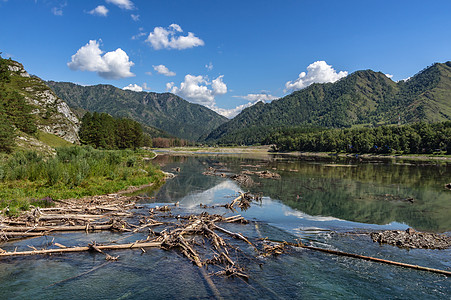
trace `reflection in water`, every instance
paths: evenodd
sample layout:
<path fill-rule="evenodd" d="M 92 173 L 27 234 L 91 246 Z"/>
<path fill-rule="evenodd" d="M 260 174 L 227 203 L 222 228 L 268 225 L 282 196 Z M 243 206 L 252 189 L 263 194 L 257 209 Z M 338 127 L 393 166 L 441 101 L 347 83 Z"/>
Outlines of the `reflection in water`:
<path fill-rule="evenodd" d="M 351 164 L 341 162 L 337 164 L 308 162 L 292 159 L 254 160 L 237 157 L 193 157 L 185 158 L 175 157 L 171 163 L 169 156 L 158 156 L 164 161 L 165 169 L 169 170 L 177 166 L 181 166 L 181 172 L 178 177 L 168 182 L 156 196 L 158 202 L 175 202 L 187 197 L 192 197 L 197 193 L 207 191 L 218 185 L 231 184 L 229 179 L 201 175 L 207 167 L 221 168 L 234 174 L 246 169 L 253 170 L 269 170 L 277 172 L 283 177 L 279 180 L 263 179 L 252 176 L 257 185 L 243 189 L 277 200 L 299 212 L 312 216 L 330 217 L 367 224 L 387 224 L 395 222 L 406 224 L 418 230 L 441 232 L 451 231 L 451 193 L 443 188 L 451 176 L 451 168 L 446 166 L 398 165 L 386 163 L 373 164 L 369 163 Z M 229 189 L 238 191 L 238 186 L 230 186 Z M 194 204 L 207 200 L 190 200 Z M 197 195 L 197 199 L 204 199 L 204 195 Z"/>
<path fill-rule="evenodd" d="M 434 167 L 359 164 L 348 167 L 289 159 L 265 160 L 253 160 L 237 157 L 180 157 L 158 156 L 155 160 L 166 171 L 173 172 L 173 168 L 180 167 L 181 171 L 158 190 L 151 189 L 140 194 L 155 198 L 143 201 L 140 213 L 146 214 L 149 208 L 161 202 L 180 202 L 180 207 L 173 207 L 173 215 L 203 212 L 199 203 L 214 205 L 227 203 L 239 191 L 262 192 L 264 197 L 261 204 L 252 205 L 250 209 L 239 213 L 252 222 L 248 224 L 223 224 L 227 229 L 243 234 L 253 241 L 266 237 L 279 240 L 294 241 L 298 238 L 317 246 L 446 270 L 451 270 L 451 249 L 444 250 L 404 249 L 373 243 L 367 235 L 350 235 L 345 232 L 360 229 L 408 228 L 403 222 L 418 229 L 437 231 L 450 231 L 451 192 L 443 190 L 443 182 L 450 179 L 450 169 L 446 167 Z M 64 256 L 32 257 L 0 260 L 1 299 L 213 299 L 219 294 L 224 299 L 244 298 L 249 299 L 399 299 L 447 299 L 451 293 L 451 286 L 448 278 L 440 275 L 315 252 L 304 249 L 291 249 L 287 254 L 267 258 L 257 257 L 253 248 L 246 244 L 237 244 L 238 250 L 230 253 L 250 276 L 249 282 L 240 279 L 208 276 L 217 292 L 196 267 L 177 252 L 158 249 L 116 251 L 113 255 L 119 255 L 119 262 L 105 263 L 104 255 L 93 253 L 76 253 Z M 146 238 L 148 234 L 143 232 L 128 236 L 108 232 L 78 233 L 54 233 L 50 236 L 1 244 L 1 248 L 7 250 L 27 250 L 29 245 L 39 248 L 48 246 L 52 239 L 66 246 L 85 245 L 90 242 L 107 243 L 121 238 L 124 243 Z M 255 170 L 272 170 L 282 175 L 281 180 L 253 178 L 259 185 L 248 188 L 241 187 L 228 178 L 206 176 L 201 173 L 210 166 L 222 169 L 222 172 L 237 173 L 244 169 Z M 216 208 L 207 212 L 228 215 L 233 214 L 224 208 Z M 157 232 L 163 228 L 152 228 Z"/>

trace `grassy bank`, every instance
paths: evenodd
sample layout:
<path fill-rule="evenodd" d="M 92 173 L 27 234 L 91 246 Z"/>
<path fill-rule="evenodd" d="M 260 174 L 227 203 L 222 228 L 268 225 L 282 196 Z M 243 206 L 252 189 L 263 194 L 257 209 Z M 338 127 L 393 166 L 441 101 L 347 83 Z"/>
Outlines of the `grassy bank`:
<path fill-rule="evenodd" d="M 9 156 L 3 156 L 0 165 L 0 210 L 4 213 L 11 215 L 17 214 L 22 210 L 28 210 L 30 205 L 41 206 L 51 206 L 56 199 L 78 198 L 82 197 L 116 192 L 125 189 L 130 186 L 138 186 L 161 181 L 164 176 L 158 168 L 144 161 L 142 157 L 149 157 L 154 155 L 150 152 L 141 150 L 134 151 L 128 150 L 117 151 L 96 150 L 90 147 L 83 147 L 75 146 L 71 147 L 57 148 L 57 155 L 53 157 L 47 157 L 31 151 L 13 153 Z"/>

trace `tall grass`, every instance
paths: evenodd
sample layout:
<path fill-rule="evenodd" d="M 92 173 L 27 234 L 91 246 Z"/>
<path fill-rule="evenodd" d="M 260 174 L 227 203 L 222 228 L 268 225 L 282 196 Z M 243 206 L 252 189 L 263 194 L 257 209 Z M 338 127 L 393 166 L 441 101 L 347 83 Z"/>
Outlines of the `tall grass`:
<path fill-rule="evenodd" d="M 163 177 L 162 173 L 154 166 L 143 161 L 141 157 L 150 153 L 140 150 L 135 151 L 127 150 L 97 150 L 88 146 L 83 147 L 75 146 L 73 147 L 56 148 L 57 152 L 56 157 L 46 157 L 32 151 L 17 152 L 7 157 L 5 155 L 0 163 L 0 210 L 7 211 L 27 210 L 30 204 L 37 206 L 48 205 L 51 201 L 41 201 L 38 199 L 60 199 L 78 197 L 115 192 L 131 185 L 135 186 L 160 181 Z"/>

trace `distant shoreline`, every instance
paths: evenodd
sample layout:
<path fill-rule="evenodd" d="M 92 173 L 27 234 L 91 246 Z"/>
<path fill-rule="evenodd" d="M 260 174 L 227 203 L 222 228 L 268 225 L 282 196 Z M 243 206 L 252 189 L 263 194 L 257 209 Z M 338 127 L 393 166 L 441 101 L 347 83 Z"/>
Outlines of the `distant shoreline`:
<path fill-rule="evenodd" d="M 320 152 L 300 152 L 296 151 L 290 152 L 272 152 L 270 146 L 238 146 L 234 147 L 180 147 L 155 149 L 151 150 L 157 153 L 165 153 L 173 155 L 195 155 L 200 154 L 204 155 L 219 154 L 243 154 L 266 155 L 287 155 L 295 157 L 307 157 L 330 158 L 336 157 L 345 158 L 359 158 L 367 160 L 370 159 L 387 159 L 425 161 L 436 161 L 451 162 L 451 155 L 439 156 L 420 154 L 400 155 L 402 154 L 373 154 L 369 153 L 365 154 L 353 153 L 342 153 Z"/>

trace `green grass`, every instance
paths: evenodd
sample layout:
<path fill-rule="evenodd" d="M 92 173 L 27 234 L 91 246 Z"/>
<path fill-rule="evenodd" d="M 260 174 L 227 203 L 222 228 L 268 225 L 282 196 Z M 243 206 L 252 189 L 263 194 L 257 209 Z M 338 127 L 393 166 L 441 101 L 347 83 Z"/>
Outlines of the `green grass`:
<path fill-rule="evenodd" d="M 55 135 L 41 131 L 38 131 L 37 135 L 37 139 L 53 148 L 58 147 L 68 147 L 73 146 L 73 144 Z"/>
<path fill-rule="evenodd" d="M 158 168 L 142 159 L 155 154 L 142 150 L 133 151 L 129 150 L 116 151 L 96 150 L 90 147 L 71 146 L 71 147 L 57 148 L 57 155 L 53 157 L 46 157 L 31 151 L 17 152 L 3 159 L 0 165 L 0 209 L 4 214 L 15 215 L 23 210 L 27 210 L 31 205 L 38 206 L 51 206 L 54 200 L 88 196 L 111 193 L 126 189 L 130 186 L 139 186 L 151 183 L 160 183 L 164 176 Z"/>

